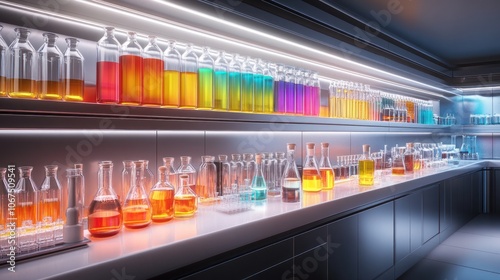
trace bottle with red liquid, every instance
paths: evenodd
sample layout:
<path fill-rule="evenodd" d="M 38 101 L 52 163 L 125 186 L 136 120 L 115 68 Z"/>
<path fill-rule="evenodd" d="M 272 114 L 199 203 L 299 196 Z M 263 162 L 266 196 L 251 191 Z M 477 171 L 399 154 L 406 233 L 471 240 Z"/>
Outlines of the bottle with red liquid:
<path fill-rule="evenodd" d="M 148 226 L 151 222 L 151 213 L 152 215 L 151 207 L 148 196 L 144 188 L 144 161 L 134 161 L 133 169 L 134 179 L 133 183 L 128 193 L 123 205 L 123 223 L 126 228 L 142 228 Z"/>
<path fill-rule="evenodd" d="M 180 97 L 180 83 L 181 61 L 181 57 L 180 53 L 176 50 L 176 42 L 172 40 L 168 42 L 168 47 L 165 51 L 163 55 L 164 62 L 163 83 L 163 90 L 162 107 L 179 107 Z"/>
<path fill-rule="evenodd" d="M 120 81 L 119 102 L 120 104 L 133 105 L 138 105 L 142 104 L 143 88 L 143 73 L 144 69 L 143 58 L 143 50 L 136 38 L 136 32 L 128 32 L 128 37 L 126 42 L 122 45 L 120 53 L 120 66 L 119 77 Z"/>
<path fill-rule="evenodd" d="M 143 89 L 142 104 L 148 106 L 159 106 L 162 104 L 163 88 L 163 75 L 164 67 L 163 54 L 161 50 L 157 44 L 157 37 L 152 35 L 148 37 L 149 41 L 148 45 L 144 49 L 143 55 L 144 71 L 144 80 Z"/>
<path fill-rule="evenodd" d="M 63 81 L 63 96 L 64 100 L 69 101 L 83 101 L 84 93 L 84 57 L 77 48 L 79 40 L 75 38 L 66 38 L 67 48 L 64 54 Z"/>
<path fill-rule="evenodd" d="M 96 79 L 97 103 L 118 103 L 118 95 L 120 86 L 119 67 L 119 61 L 121 45 L 115 37 L 114 35 L 115 27 L 104 27 L 105 34 L 97 43 L 97 69 L 96 71 L 97 75 Z"/>
<path fill-rule="evenodd" d="M 102 161 L 99 163 L 98 182 L 98 190 L 89 207 L 88 224 L 88 231 L 95 237 L 106 237 L 115 235 L 121 230 L 123 222 L 122 209 L 117 195 L 112 186 L 112 179 L 113 163 L 110 161 Z"/>

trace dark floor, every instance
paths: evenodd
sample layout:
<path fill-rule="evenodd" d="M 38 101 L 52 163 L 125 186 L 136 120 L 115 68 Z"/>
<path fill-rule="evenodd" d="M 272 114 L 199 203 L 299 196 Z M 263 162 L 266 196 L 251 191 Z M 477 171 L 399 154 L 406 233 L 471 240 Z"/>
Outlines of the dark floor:
<path fill-rule="evenodd" d="M 478 216 L 461 228 L 438 246 L 428 255 L 398 279 L 405 280 L 432 280 L 436 279 L 445 280 L 500 280 L 500 215 L 492 215 L 484 214 Z"/>

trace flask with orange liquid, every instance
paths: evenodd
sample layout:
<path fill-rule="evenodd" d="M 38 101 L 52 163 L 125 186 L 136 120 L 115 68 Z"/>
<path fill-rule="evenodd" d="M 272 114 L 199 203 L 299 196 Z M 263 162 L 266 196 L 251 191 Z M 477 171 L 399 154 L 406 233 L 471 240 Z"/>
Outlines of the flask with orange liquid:
<path fill-rule="evenodd" d="M 302 182 L 303 191 L 320 191 L 322 188 L 322 181 L 321 177 L 320 172 L 316 163 L 315 156 L 314 157 L 315 151 L 315 143 L 306 143 L 306 157 L 305 162 L 303 167 Z"/>
<path fill-rule="evenodd" d="M 151 206 L 146 192 L 144 189 L 144 161 L 134 161 L 133 167 L 134 180 L 125 200 L 123 204 L 123 223 L 125 227 L 130 228 L 142 228 L 148 226 L 151 222 Z"/>
<path fill-rule="evenodd" d="M 174 215 L 174 204 L 173 206 L 175 191 L 173 185 L 169 182 L 168 169 L 166 166 L 160 166 L 158 169 L 158 175 L 159 179 L 157 183 L 153 186 L 149 195 L 149 200 L 151 204 L 152 212 L 151 218 L 153 222 L 164 222 L 168 221 L 172 219 Z"/>
<path fill-rule="evenodd" d="M 198 204 L 198 199 L 196 195 L 189 186 L 189 175 L 185 174 L 181 174 L 179 177 L 180 183 L 179 187 L 175 195 L 174 200 L 174 217 L 179 218 L 191 217 L 197 212 Z"/>

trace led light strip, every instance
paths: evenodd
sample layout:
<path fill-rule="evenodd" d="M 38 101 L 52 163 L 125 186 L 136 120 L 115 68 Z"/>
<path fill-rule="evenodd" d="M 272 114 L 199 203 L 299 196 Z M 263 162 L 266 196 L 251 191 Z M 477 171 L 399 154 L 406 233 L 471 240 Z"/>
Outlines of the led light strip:
<path fill-rule="evenodd" d="M 481 87 L 463 88 L 457 88 L 457 90 L 459 90 L 463 92 L 470 92 L 483 91 L 487 91 L 500 90 L 500 86 L 493 86 L 489 87 Z"/>

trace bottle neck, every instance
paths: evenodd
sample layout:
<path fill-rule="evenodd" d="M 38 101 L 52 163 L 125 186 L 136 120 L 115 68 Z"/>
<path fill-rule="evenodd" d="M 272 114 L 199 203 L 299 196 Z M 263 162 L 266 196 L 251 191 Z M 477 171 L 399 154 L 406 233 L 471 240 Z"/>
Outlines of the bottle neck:
<path fill-rule="evenodd" d="M 99 179 L 99 189 L 108 190 L 112 189 L 112 167 L 101 167 L 98 175 Z"/>

